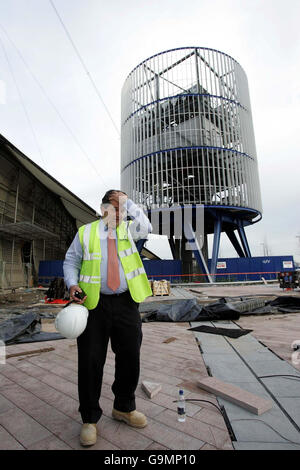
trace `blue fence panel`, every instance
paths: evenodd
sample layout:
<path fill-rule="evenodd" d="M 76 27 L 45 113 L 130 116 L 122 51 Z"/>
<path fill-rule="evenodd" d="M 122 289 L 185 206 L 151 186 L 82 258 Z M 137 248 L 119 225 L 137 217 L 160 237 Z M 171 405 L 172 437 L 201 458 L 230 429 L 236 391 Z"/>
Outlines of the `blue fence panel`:
<path fill-rule="evenodd" d="M 177 277 L 176 274 L 181 276 L 182 272 L 182 264 L 181 260 L 143 260 L 143 262 L 148 278 L 152 280 L 161 280 L 166 279 L 172 282 L 175 280 L 181 280 L 180 276 Z"/>
<path fill-rule="evenodd" d="M 40 261 L 39 265 L 38 282 L 41 285 L 46 286 L 50 285 L 53 280 L 57 277 L 64 277 L 63 272 L 63 260 L 53 260 L 49 261 Z"/>
<path fill-rule="evenodd" d="M 233 281 L 243 281 L 260 280 L 263 276 L 266 280 L 277 279 L 277 272 L 287 271 L 287 272 L 296 270 L 292 254 L 285 256 L 256 257 L 248 258 L 219 258 L 216 278 L 216 282 Z M 172 282 L 184 279 L 179 276 L 182 274 L 182 260 L 142 260 L 149 279 L 158 280 L 166 279 Z M 63 260 L 52 260 L 50 261 L 40 261 L 39 268 L 38 281 L 40 285 L 48 286 L 55 277 L 63 277 Z M 208 266 L 209 272 L 211 272 L 211 259 L 208 259 Z M 194 281 L 200 280 L 195 275 Z"/>
<path fill-rule="evenodd" d="M 147 275 L 149 279 L 158 280 L 166 279 L 172 282 L 176 279 L 176 280 L 180 280 L 180 276 L 176 277 L 176 274 L 179 275 L 182 273 L 182 264 L 181 260 L 143 260 L 143 262 Z M 63 260 L 57 260 L 53 261 L 40 261 L 39 268 L 39 273 L 38 277 L 40 285 L 48 286 L 56 277 L 63 277 Z"/>
<path fill-rule="evenodd" d="M 267 256 L 247 258 L 219 258 L 216 273 L 217 274 L 216 279 L 217 282 L 232 281 L 244 281 L 259 280 L 263 277 L 267 280 L 277 279 L 277 273 L 283 271 L 294 271 L 295 267 L 293 257 L 291 254 L 286 256 L 273 256 L 265 257 Z M 208 261 L 208 268 L 211 269 L 211 258 Z"/>

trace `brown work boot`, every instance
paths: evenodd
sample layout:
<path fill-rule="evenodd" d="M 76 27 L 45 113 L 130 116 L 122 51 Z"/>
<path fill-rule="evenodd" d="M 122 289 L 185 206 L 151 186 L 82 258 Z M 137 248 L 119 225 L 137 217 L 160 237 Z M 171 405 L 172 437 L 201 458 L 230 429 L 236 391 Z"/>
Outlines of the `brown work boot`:
<path fill-rule="evenodd" d="M 92 423 L 93 424 L 88 423 L 84 423 L 82 426 L 80 436 L 80 441 L 81 445 L 86 446 L 93 445 L 96 443 L 97 439 L 97 429 L 96 424 Z"/>
<path fill-rule="evenodd" d="M 147 425 L 147 421 L 146 416 L 142 413 L 135 410 L 130 412 L 123 412 L 113 409 L 112 412 L 112 417 L 117 420 L 122 421 L 123 421 L 127 424 L 133 427 L 139 428 L 143 428 Z"/>

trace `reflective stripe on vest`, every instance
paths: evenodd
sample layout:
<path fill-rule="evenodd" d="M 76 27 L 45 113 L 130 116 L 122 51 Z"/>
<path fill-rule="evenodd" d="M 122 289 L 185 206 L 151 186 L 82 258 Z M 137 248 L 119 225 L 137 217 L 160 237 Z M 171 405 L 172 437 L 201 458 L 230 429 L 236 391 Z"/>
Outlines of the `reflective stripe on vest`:
<path fill-rule="evenodd" d="M 124 256 L 128 256 L 138 251 L 136 250 L 138 249 L 135 249 L 131 247 L 131 248 L 124 250 L 120 251 L 119 254 L 120 258 L 123 258 Z"/>
<path fill-rule="evenodd" d="M 86 261 L 93 260 L 98 260 L 96 259 L 100 260 L 100 253 L 85 253 L 83 259 L 84 260 L 88 260 Z"/>
<path fill-rule="evenodd" d="M 139 267 L 141 268 L 138 268 L 126 274 L 125 273 L 127 280 L 130 280 L 140 275 L 141 274 L 146 274 L 145 269 L 143 267 Z"/>
<path fill-rule="evenodd" d="M 100 276 L 94 276 L 80 275 L 79 281 L 82 282 L 93 284 L 98 284 L 100 281 Z"/>

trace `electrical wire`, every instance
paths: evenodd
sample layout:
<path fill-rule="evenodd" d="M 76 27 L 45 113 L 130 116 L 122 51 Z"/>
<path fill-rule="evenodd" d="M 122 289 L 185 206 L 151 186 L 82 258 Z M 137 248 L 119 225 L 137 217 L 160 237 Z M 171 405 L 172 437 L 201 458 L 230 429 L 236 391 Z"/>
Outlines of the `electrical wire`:
<path fill-rule="evenodd" d="M 215 404 L 214 403 L 207 400 L 195 399 L 185 399 L 185 401 L 189 401 L 190 402 L 194 401 L 199 402 L 204 402 L 212 404 L 222 415 L 223 416 L 221 409 Z M 178 402 L 180 401 L 178 400 L 174 400 L 173 403 Z"/>
<path fill-rule="evenodd" d="M 0 27 L 6 36 L 9 41 L 13 46 L 17 52 L 24 65 L 39 88 L 59 117 L 64 125 L 71 135 L 77 145 L 97 175 L 100 179 L 102 184 L 107 187 L 107 183 L 105 183 L 102 177 L 87 153 L 82 146 L 74 133 L 61 114 L 57 107 L 49 97 L 46 91 L 25 60 L 22 54 L 7 32 L 4 27 L 0 23 Z"/>
<path fill-rule="evenodd" d="M 13 68 L 11 64 L 2 39 L 0 36 L 0 41 L 8 67 L 14 83 L 19 96 L 20 101 L 25 115 L 27 120 L 36 145 L 41 158 L 44 164 L 45 164 L 45 162 L 39 143 L 32 123 L 28 112 L 20 89 L 14 73 Z"/>
<path fill-rule="evenodd" d="M 97 95 L 101 102 L 111 121 L 114 127 L 117 132 L 119 137 L 120 137 L 120 132 L 111 115 L 98 89 L 87 67 L 74 42 L 59 13 L 52 0 L 49 0 L 49 1 L 53 8 L 71 44 L 78 58 L 88 77 Z"/>
<path fill-rule="evenodd" d="M 279 377 L 288 378 L 290 377 L 295 378 L 299 380 L 300 380 L 300 376 L 293 375 L 289 374 L 280 374 L 276 375 L 271 375 L 261 376 L 257 378 L 262 378 Z"/>

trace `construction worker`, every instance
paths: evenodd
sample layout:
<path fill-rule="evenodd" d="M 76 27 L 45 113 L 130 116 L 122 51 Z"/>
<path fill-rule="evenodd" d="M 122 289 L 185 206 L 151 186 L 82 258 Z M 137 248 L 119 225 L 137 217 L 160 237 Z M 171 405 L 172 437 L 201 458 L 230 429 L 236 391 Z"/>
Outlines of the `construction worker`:
<path fill-rule="evenodd" d="M 115 379 L 112 385 L 114 400 L 112 414 L 113 418 L 124 422 L 131 426 L 140 428 L 147 425 L 146 416 L 136 410 L 135 394 L 140 372 L 140 348 L 142 340 L 141 319 L 137 305 L 152 293 L 144 268 L 135 244 L 138 239 L 146 238 L 152 230 L 151 224 L 142 210 L 128 198 L 126 194 L 118 190 L 110 190 L 103 196 L 101 207 L 102 218 L 92 223 L 85 225 L 80 228 L 66 254 L 64 264 L 64 278 L 70 293 L 70 299 L 82 304 L 88 308 L 89 314 L 86 329 L 77 339 L 78 359 L 78 378 L 79 410 L 83 424 L 80 437 L 81 445 L 94 445 L 97 439 L 97 424 L 103 412 L 99 405 L 104 367 L 109 339 L 115 356 Z M 75 293 L 84 293 L 84 297 L 80 300 Z"/>

